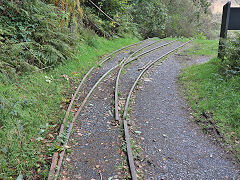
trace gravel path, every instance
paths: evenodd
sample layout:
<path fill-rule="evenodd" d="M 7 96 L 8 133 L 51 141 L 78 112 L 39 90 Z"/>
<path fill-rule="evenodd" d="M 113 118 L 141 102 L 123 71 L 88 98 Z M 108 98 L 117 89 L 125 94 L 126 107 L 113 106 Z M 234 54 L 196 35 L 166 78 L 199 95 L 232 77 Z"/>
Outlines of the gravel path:
<path fill-rule="evenodd" d="M 185 102 L 180 96 L 177 82 L 177 77 L 183 65 L 189 65 L 206 61 L 206 58 L 195 59 L 188 59 L 181 62 L 184 59 L 176 55 L 169 58 L 160 65 L 153 68 L 142 81 L 141 88 L 137 91 L 134 99 L 133 108 L 131 115 L 131 119 L 134 123 L 134 128 L 132 128 L 132 137 L 136 138 L 137 144 L 142 150 L 141 156 L 136 158 L 139 160 L 136 163 L 138 167 L 138 171 L 144 173 L 144 179 L 239 179 L 240 175 L 239 166 L 234 164 L 229 158 L 227 154 L 207 136 L 201 132 L 197 125 L 194 124 L 191 118 Z"/>

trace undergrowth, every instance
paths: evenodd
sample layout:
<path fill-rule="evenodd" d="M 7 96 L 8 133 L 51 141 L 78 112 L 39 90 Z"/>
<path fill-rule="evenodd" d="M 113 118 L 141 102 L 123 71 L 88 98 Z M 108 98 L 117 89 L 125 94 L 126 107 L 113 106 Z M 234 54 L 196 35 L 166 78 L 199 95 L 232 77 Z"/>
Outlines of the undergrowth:
<path fill-rule="evenodd" d="M 225 49 L 223 55 L 224 53 L 224 57 L 222 65 L 222 69 L 223 73 L 227 76 L 239 76 L 240 74 L 240 47 L 240 33 L 235 33 L 232 37 L 227 39 L 225 42 Z"/>
<path fill-rule="evenodd" d="M 78 44 L 79 55 L 77 53 L 77 58 L 48 72 L 44 72 L 40 71 L 26 74 L 14 81 L 5 81 L 0 83 L 0 177 L 5 179 L 14 178 L 23 175 L 24 179 L 45 179 L 47 176 L 51 161 L 51 157 L 54 151 L 63 149 L 55 146 L 56 138 L 58 130 L 63 118 L 64 113 L 76 85 L 87 71 L 99 60 L 102 55 L 138 41 L 137 39 L 115 39 L 111 41 L 103 38 L 94 37 L 95 47 L 89 46 L 87 41 Z"/>
<path fill-rule="evenodd" d="M 17 74 L 18 75 L 24 72 L 28 72 L 47 67 L 48 66 L 64 63 L 73 57 L 73 51 L 72 47 L 75 41 L 71 37 L 67 31 L 60 27 L 61 16 L 53 5 L 49 5 L 39 0 L 31 1 L 27 0 L 21 1 L 1 1 L 0 4 L 0 72 L 0 78 L 11 78 Z"/>

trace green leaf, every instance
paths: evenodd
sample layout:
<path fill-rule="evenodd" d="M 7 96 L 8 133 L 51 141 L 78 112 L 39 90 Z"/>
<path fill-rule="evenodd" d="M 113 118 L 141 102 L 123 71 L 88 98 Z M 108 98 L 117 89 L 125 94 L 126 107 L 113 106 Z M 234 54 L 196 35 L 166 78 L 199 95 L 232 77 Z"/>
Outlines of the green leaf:
<path fill-rule="evenodd" d="M 0 9 L 4 11 L 5 11 L 5 8 L 1 6 L 0 5 Z"/>

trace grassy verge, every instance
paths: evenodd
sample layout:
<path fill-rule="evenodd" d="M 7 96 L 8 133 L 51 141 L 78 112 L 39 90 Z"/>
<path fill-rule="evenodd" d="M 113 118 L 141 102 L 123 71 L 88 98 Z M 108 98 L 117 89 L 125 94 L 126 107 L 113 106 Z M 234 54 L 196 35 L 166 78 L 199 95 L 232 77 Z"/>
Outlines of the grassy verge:
<path fill-rule="evenodd" d="M 214 40 L 205 40 L 197 39 L 191 44 L 193 44 L 192 47 L 182 52 L 184 54 L 191 56 L 199 56 L 203 55 L 208 56 L 215 56 L 217 54 L 218 46 L 218 41 Z"/>
<path fill-rule="evenodd" d="M 231 150 L 234 150 L 240 160 L 239 142 L 240 136 L 240 90 L 240 77 L 238 76 L 227 78 L 221 74 L 221 60 L 214 58 L 208 62 L 204 64 L 196 65 L 187 68 L 183 70 L 180 76 L 180 81 L 183 86 L 184 90 L 186 96 L 197 120 L 198 120 L 205 130 L 215 130 L 220 133 L 224 140 L 224 142 L 231 146 Z M 195 41 L 196 44 L 190 49 L 182 53 L 192 56 L 193 55 L 216 55 L 217 42 L 211 41 Z"/>
<path fill-rule="evenodd" d="M 42 179 L 46 178 L 51 160 L 51 156 L 54 151 L 62 149 L 54 146 L 56 136 L 64 115 L 65 109 L 73 91 L 72 85 L 78 82 L 89 69 L 99 60 L 99 56 L 133 43 L 139 41 L 136 39 L 117 39 L 110 41 L 103 38 L 95 38 L 88 42 L 79 43 L 78 48 L 79 52 L 76 59 L 71 61 L 48 72 L 35 72 L 21 77 L 15 82 L 0 81 L 0 155 L 0 178 L 4 178 L 9 179 L 23 176 L 28 179 Z"/>

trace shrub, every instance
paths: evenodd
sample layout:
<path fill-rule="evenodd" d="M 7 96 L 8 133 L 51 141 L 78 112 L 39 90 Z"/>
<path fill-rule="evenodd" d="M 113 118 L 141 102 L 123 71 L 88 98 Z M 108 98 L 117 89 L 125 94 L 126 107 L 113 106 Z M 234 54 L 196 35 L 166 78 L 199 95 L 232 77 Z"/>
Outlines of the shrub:
<path fill-rule="evenodd" d="M 18 1 L 0 1 L 0 6 L 0 73 L 11 75 L 18 73 L 35 70 L 39 68 L 44 68 L 48 66 L 54 65 L 67 61 L 72 55 L 72 50 L 71 45 L 73 45 L 73 41 L 65 30 L 61 29 L 59 25 L 60 19 L 55 8 L 51 5 L 48 5 L 39 0 L 20 0 Z"/>
<path fill-rule="evenodd" d="M 147 1 L 143 0 L 136 4 L 133 8 L 133 12 L 134 22 L 136 23 L 140 33 L 144 38 L 151 37 L 163 37 L 167 19 L 167 11 L 165 7 L 160 1 L 156 0 L 151 0 Z"/>
<path fill-rule="evenodd" d="M 208 16 L 210 15 L 208 11 L 210 4 L 204 0 L 199 1 L 199 0 L 172 0 L 170 4 L 168 0 L 163 0 L 164 4 L 165 4 L 167 9 L 168 9 L 168 20 L 167 20 L 165 32 L 166 32 L 166 36 L 181 36 L 190 37 L 202 32 L 205 31 L 208 33 L 205 29 L 209 30 L 211 28 L 207 28 L 210 26 Z"/>
<path fill-rule="evenodd" d="M 239 75 L 240 73 L 240 34 L 238 33 L 231 39 L 226 40 L 225 43 L 225 51 L 224 53 L 225 57 L 222 63 L 222 69 L 225 75 Z"/>

